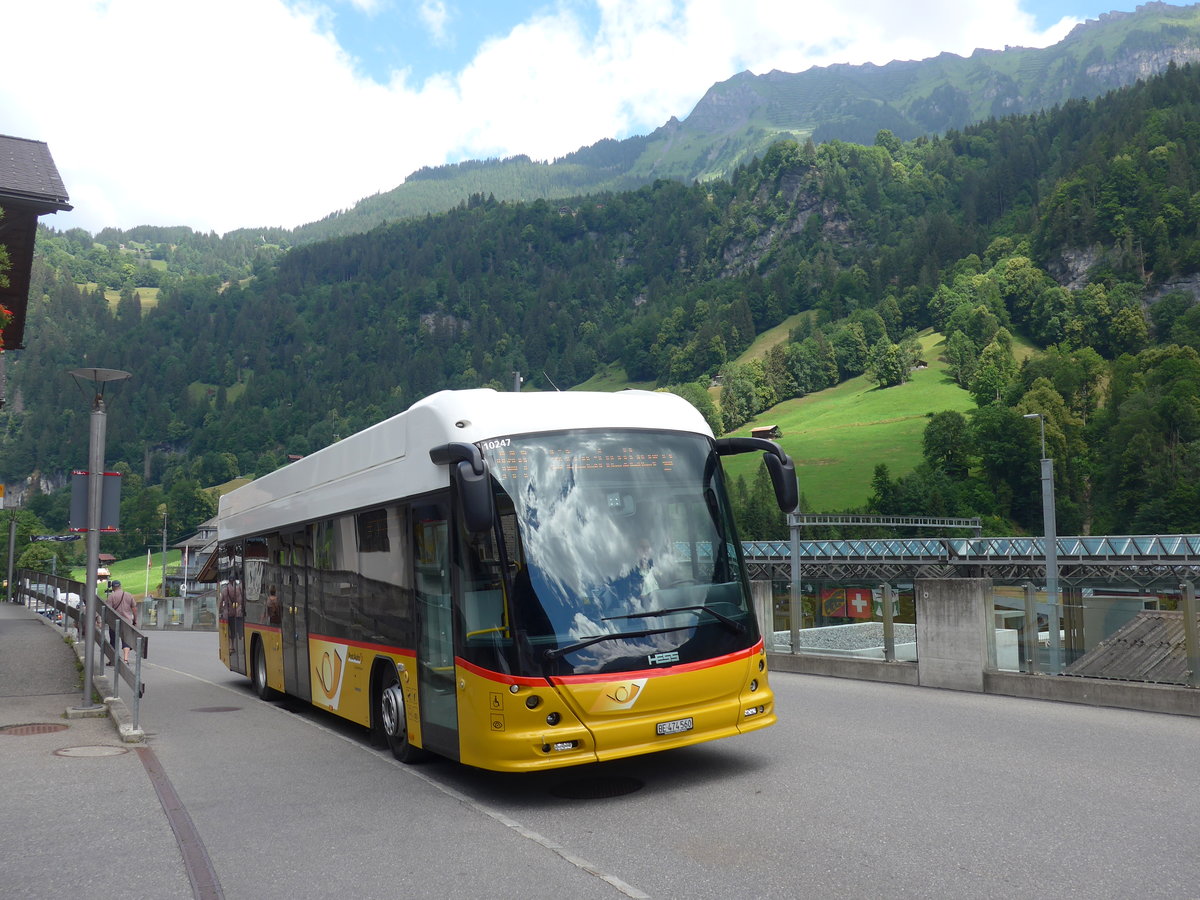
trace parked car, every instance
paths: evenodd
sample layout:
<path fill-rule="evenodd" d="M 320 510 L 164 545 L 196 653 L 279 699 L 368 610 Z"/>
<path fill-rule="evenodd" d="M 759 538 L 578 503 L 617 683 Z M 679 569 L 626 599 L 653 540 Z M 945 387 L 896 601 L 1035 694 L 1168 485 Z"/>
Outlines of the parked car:
<path fill-rule="evenodd" d="M 48 603 L 61 599 L 62 593 L 58 587 L 45 583 L 32 583 L 21 587 L 24 594 L 24 601 L 27 606 L 34 606 L 40 614 L 57 623 L 61 622 L 63 617 L 62 613 Z"/>

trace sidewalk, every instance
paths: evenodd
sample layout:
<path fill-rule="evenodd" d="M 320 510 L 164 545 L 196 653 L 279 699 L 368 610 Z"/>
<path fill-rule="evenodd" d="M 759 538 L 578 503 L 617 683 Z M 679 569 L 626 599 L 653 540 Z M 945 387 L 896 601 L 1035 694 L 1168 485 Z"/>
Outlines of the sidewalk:
<path fill-rule="evenodd" d="M 0 881 L 4 895 L 32 898 L 84 895 L 106 885 L 115 892 L 158 897 L 193 897 L 172 829 L 138 750 L 143 734 L 132 729 L 124 702 L 119 701 L 90 715 L 77 718 L 82 701 L 82 667 L 75 649 L 49 621 L 19 604 L 0 602 L 0 782 L 4 785 L 0 814 L 0 833 L 5 834 L 5 850 L 0 860 Z M 111 693 L 107 675 L 94 678 L 95 692 L 101 697 Z M 121 692 L 127 695 L 132 690 L 122 682 Z"/>

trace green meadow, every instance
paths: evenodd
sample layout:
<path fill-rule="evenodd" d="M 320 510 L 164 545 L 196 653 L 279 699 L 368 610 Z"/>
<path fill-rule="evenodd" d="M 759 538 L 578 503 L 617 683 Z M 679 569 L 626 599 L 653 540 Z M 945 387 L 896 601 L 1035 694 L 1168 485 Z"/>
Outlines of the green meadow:
<path fill-rule="evenodd" d="M 911 471 L 922 460 L 922 436 L 930 415 L 945 410 L 967 411 L 975 407 L 970 395 L 953 382 L 939 356 L 945 348 L 942 334 L 926 330 L 919 337 L 927 367 L 913 372 L 909 383 L 881 390 L 863 375 L 806 397 L 789 400 L 772 407 L 732 434 L 748 436 L 752 428 L 774 424 L 783 432 L 779 442 L 795 461 L 800 487 L 810 513 L 862 507 L 871 495 L 871 482 L 876 464 L 886 463 L 893 478 Z M 614 391 L 632 387 L 654 390 L 654 384 L 630 384 L 619 365 L 612 365 L 573 390 Z M 785 339 L 800 317 L 795 316 L 762 335 L 737 359 L 740 364 L 766 355 L 771 346 Z M 751 481 L 762 461 L 756 453 L 725 458 L 724 466 L 731 479 L 742 476 Z M 1017 340 L 1015 349 L 1019 359 L 1033 352 L 1031 347 Z M 719 404 L 719 386 L 709 391 Z"/>
<path fill-rule="evenodd" d="M 748 436 L 755 427 L 776 425 L 782 433 L 779 443 L 794 458 L 801 492 L 807 501 L 806 512 L 832 511 L 863 506 L 871 494 L 871 481 L 876 464 L 886 463 L 893 477 L 909 472 L 922 460 L 922 435 L 930 415 L 945 410 L 966 411 L 975 407 L 971 397 L 947 376 L 944 363 L 937 359 L 943 344 L 942 335 L 928 332 L 920 336 L 928 367 L 914 372 L 911 382 L 882 390 L 861 375 L 832 388 L 774 406 L 733 434 Z M 731 480 L 740 475 L 751 481 L 762 461 L 756 453 L 725 458 L 724 463 Z"/>

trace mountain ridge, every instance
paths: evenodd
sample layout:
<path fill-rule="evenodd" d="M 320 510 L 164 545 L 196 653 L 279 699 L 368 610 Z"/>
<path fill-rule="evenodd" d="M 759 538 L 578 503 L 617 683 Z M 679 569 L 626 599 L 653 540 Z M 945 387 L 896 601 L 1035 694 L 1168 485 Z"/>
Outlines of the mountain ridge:
<path fill-rule="evenodd" d="M 902 140 L 943 134 L 989 118 L 1047 110 L 1075 98 L 1093 98 L 1163 71 L 1169 63 L 1200 62 L 1200 5 L 1178 6 L 1156 1 L 1140 5 L 1133 12 L 1113 11 L 1079 24 L 1060 42 L 1045 48 L 976 49 L 968 58 L 947 52 L 921 60 L 894 60 L 882 65 L 841 63 L 790 73 L 774 70 L 757 76 L 747 69 L 711 86 L 684 119 L 672 118 L 649 133 L 619 140 L 607 138 L 545 163 L 521 154 L 499 160 L 477 160 L 420 169 L 399 186 L 364 199 L 352 207 L 293 230 L 296 244 L 364 231 L 384 223 L 449 210 L 477 194 L 503 201 L 553 200 L 635 188 L 661 178 L 690 182 L 723 178 L 779 140 L 872 144 L 882 129 Z"/>

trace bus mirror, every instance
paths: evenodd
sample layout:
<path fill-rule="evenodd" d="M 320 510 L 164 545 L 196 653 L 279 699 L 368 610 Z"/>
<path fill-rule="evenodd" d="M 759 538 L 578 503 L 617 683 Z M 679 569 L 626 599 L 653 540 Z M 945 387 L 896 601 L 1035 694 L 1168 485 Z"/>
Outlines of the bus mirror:
<path fill-rule="evenodd" d="M 464 518 L 464 523 L 468 531 L 474 535 L 491 529 L 494 517 L 494 505 L 490 477 L 479 449 L 473 444 L 462 442 L 453 442 L 432 448 L 429 456 L 436 465 L 452 465 L 454 470 L 453 484 Z"/>
<path fill-rule="evenodd" d="M 796 511 L 799 501 L 798 488 L 793 460 L 776 443 L 762 438 L 750 437 L 732 437 L 715 440 L 716 448 L 719 455 L 724 456 L 761 450 L 773 485 L 778 505 L 783 512 L 791 513 Z"/>
<path fill-rule="evenodd" d="M 795 472 L 794 463 L 790 456 L 782 453 L 783 459 L 773 453 L 764 453 L 764 460 L 774 488 L 778 505 L 783 512 L 788 513 L 795 512 L 799 502 L 797 482 Z"/>
<path fill-rule="evenodd" d="M 486 472 L 476 473 L 470 461 L 457 462 L 455 484 L 466 528 L 472 535 L 488 531 L 491 527 L 494 519 L 494 510 L 490 476 Z"/>

